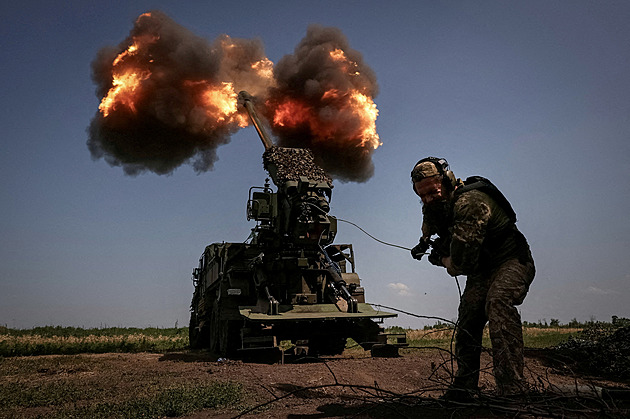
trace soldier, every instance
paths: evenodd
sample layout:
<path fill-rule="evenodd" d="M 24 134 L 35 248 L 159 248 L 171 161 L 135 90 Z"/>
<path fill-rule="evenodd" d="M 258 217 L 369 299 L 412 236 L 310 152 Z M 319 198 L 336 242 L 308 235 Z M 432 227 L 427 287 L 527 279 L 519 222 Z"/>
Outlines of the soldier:
<path fill-rule="evenodd" d="M 535 274 L 534 262 L 527 241 L 515 225 L 516 216 L 510 204 L 497 188 L 487 179 L 477 176 L 470 177 L 463 182 L 455 177 L 444 159 L 429 157 L 418 161 L 411 173 L 414 192 L 421 198 L 423 218 L 421 242 L 411 250 L 412 257 L 419 260 L 431 244 L 433 248 L 428 258 L 432 264 L 445 267 L 451 276 L 467 275 L 466 286 L 460 301 L 456 334 L 455 353 L 458 368 L 453 382 L 444 397 L 453 400 L 467 400 L 478 391 L 478 386 L 483 329 L 488 322 L 493 356 L 493 371 L 499 395 L 516 395 L 526 390 L 524 375 L 523 344 L 521 319 L 516 307 L 523 302 Z"/>

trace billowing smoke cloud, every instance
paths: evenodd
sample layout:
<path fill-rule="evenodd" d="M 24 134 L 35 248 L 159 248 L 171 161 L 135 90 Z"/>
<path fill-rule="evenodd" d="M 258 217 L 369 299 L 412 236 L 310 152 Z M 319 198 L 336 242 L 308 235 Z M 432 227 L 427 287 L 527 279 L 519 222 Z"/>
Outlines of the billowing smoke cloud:
<path fill-rule="evenodd" d="M 353 181 L 365 181 L 373 175 L 372 152 L 381 144 L 375 128 L 377 111 L 372 99 L 378 91 L 375 74 L 364 62 L 360 53 L 350 48 L 346 38 L 339 29 L 312 25 L 308 29 L 306 36 L 295 49 L 294 54 L 283 57 L 273 69 L 277 87 L 271 89 L 268 101 L 267 116 L 282 146 L 310 148 L 314 152 L 316 160 L 328 173 L 342 180 Z"/>
<path fill-rule="evenodd" d="M 224 35 L 211 42 L 197 36 L 158 10 L 140 15 L 126 40 L 117 46 L 101 49 L 92 64 L 92 74 L 101 104 L 88 129 L 88 147 L 94 160 L 102 158 L 112 166 L 121 166 L 126 174 L 133 176 L 148 170 L 158 174 L 169 174 L 182 164 L 191 164 L 197 173 L 213 169 L 218 145 L 229 143 L 230 135 L 249 124 L 248 116 L 237 104 L 237 93 L 244 89 L 255 96 L 281 146 L 311 148 L 318 163 L 332 176 L 345 181 L 365 181 L 373 175 L 372 152 L 381 144 L 374 125 L 378 112 L 372 100 L 377 91 L 374 73 L 363 63 L 361 54 L 349 47 L 346 39 L 338 29 L 311 26 L 293 54 L 283 57 L 274 70 L 272 62 L 265 57 L 262 41 L 237 39 Z"/>
<path fill-rule="evenodd" d="M 248 122 L 245 115 L 237 111 L 234 84 L 239 83 L 238 89 L 265 89 L 269 84 L 270 62 L 265 58 L 261 41 L 234 39 L 224 36 L 211 43 L 195 35 L 160 12 L 155 11 L 139 16 L 128 38 L 116 48 L 103 48 L 92 63 L 92 72 L 99 96 L 103 101 L 89 128 L 88 147 L 94 159 L 103 158 L 112 166 L 122 166 L 126 174 L 133 175 L 149 170 L 159 174 L 168 174 L 183 163 L 190 163 L 197 172 L 210 170 L 217 158 L 216 147 L 229 141 L 229 136 Z"/>

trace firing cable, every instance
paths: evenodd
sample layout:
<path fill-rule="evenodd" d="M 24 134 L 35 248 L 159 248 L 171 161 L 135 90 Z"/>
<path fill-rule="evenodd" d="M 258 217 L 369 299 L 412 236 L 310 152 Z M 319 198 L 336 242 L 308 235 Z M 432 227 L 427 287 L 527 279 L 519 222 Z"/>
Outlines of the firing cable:
<path fill-rule="evenodd" d="M 399 248 L 404 250 L 411 251 L 411 248 L 410 248 L 395 244 L 386 242 L 375 237 L 362 228 L 358 225 L 350 221 L 334 217 L 339 221 L 352 225 L 374 240 L 382 244 L 393 247 Z M 462 293 L 458 277 L 456 275 L 454 278 L 456 282 L 460 301 L 462 297 Z M 313 207 L 325 215 L 328 215 L 328 213 L 316 205 L 310 203 L 306 203 L 306 205 Z M 407 314 L 414 315 L 409 313 L 403 313 Z M 429 253 L 424 253 L 425 255 Z M 417 317 L 422 317 L 421 315 Z M 321 241 L 321 235 L 320 238 Z"/>
<path fill-rule="evenodd" d="M 354 226 L 371 238 L 376 241 L 382 244 L 393 247 L 399 248 L 404 250 L 411 251 L 411 248 L 409 248 L 395 244 L 389 243 L 381 240 L 375 237 L 356 224 L 352 222 L 340 218 L 334 217 L 339 221 L 347 223 Z M 328 215 L 328 213 L 318 206 L 308 202 L 305 202 L 305 204 L 313 207 L 325 215 Z"/>
<path fill-rule="evenodd" d="M 404 250 L 411 251 L 411 248 L 409 248 L 395 244 L 389 243 L 381 240 L 373 236 L 356 224 L 352 222 L 343 219 L 337 218 L 338 221 L 344 222 L 353 225 L 365 234 L 374 240 L 382 244 L 393 247 L 399 248 Z"/>
<path fill-rule="evenodd" d="M 455 332 L 459 324 L 459 318 L 454 322 L 440 317 L 420 315 L 408 312 L 395 308 L 373 303 L 367 303 L 371 305 L 382 308 L 395 311 L 414 317 L 444 321 L 452 324 Z M 350 221 L 334 217 L 339 221 L 352 225 L 374 240 L 385 245 L 402 249 L 407 251 L 411 251 L 411 248 L 410 248 L 395 244 L 386 242 L 375 237 L 362 228 L 358 225 Z M 308 202 L 305 202 L 306 205 L 314 208 L 328 217 L 328 213 L 318 206 Z M 458 291 L 460 304 L 462 299 L 462 293 L 458 277 L 454 276 Z M 330 259 L 327 253 L 321 246 L 320 241 L 324 232 L 322 231 L 318 240 L 318 244 L 327 259 L 330 260 Z M 451 345 L 452 347 L 455 335 L 454 332 L 451 339 Z M 451 358 L 451 363 L 454 361 Z M 335 266 L 337 264 L 333 262 Z"/>
<path fill-rule="evenodd" d="M 356 224 L 352 222 L 338 218 L 337 220 L 353 225 L 371 238 L 380 243 L 390 246 L 399 248 L 405 250 L 411 251 L 411 249 L 406 247 L 390 243 L 385 242 L 373 236 Z M 462 293 L 458 277 L 454 276 L 455 281 L 458 289 L 459 299 L 461 302 Z M 432 318 L 426 316 L 416 316 L 419 317 L 423 317 Z M 409 313 L 405 313 L 401 311 L 402 313 L 407 314 L 414 315 Z M 427 251 L 425 255 L 429 254 Z"/>
<path fill-rule="evenodd" d="M 406 247 L 395 244 L 385 242 L 373 236 L 356 224 L 352 222 L 343 219 L 337 218 L 337 220 L 350 224 L 354 226 L 360 230 L 368 236 L 374 240 L 385 245 L 399 248 L 405 250 L 411 251 L 411 249 Z M 455 281 L 458 289 L 459 299 L 461 302 L 462 293 L 458 277 L 454 276 Z M 416 316 L 419 317 L 423 317 L 432 318 L 426 316 Z M 401 311 L 402 313 L 407 314 L 414 315 L 409 313 L 405 313 Z M 429 254 L 427 251 L 425 255 Z"/>
<path fill-rule="evenodd" d="M 374 240 L 382 244 L 393 247 L 399 248 L 404 250 L 411 251 L 411 248 L 409 248 L 395 244 L 386 242 L 375 237 L 366 231 L 358 225 L 350 221 L 334 217 L 339 221 L 347 223 L 357 228 L 365 234 Z M 458 277 L 454 276 L 455 281 L 458 289 L 460 303 L 462 298 L 462 293 Z M 316 205 L 310 203 L 306 203 L 306 204 L 315 208 L 319 211 L 325 215 L 329 214 Z M 404 314 L 408 314 L 413 316 L 413 314 L 403 312 Z M 424 316 L 424 317 L 431 318 L 431 317 Z M 422 315 L 417 317 L 423 317 Z M 426 255 L 427 253 L 423 253 Z"/>
<path fill-rule="evenodd" d="M 392 307 L 387 306 L 369 302 L 371 303 L 366 303 L 372 306 L 382 308 L 388 310 L 394 311 L 410 316 L 419 318 L 437 320 L 452 324 L 454 327 L 457 323 L 444 318 L 433 316 L 429 316 L 416 314 Z"/>
<path fill-rule="evenodd" d="M 371 305 L 382 308 L 399 312 L 411 316 L 420 318 L 431 319 L 442 321 L 445 321 L 453 325 L 453 333 L 451 337 L 451 348 L 453 348 L 455 336 L 455 332 L 459 326 L 459 317 L 455 322 L 438 317 L 432 316 L 427 316 L 419 315 L 401 310 L 396 308 L 386 306 L 378 304 L 368 303 Z M 399 248 L 404 250 L 411 251 L 411 248 L 409 248 L 395 244 L 389 243 L 381 240 L 373 236 L 356 224 L 347 220 L 337 218 L 338 221 L 344 222 L 354 226 L 374 240 L 382 244 L 393 247 Z M 462 299 L 462 293 L 458 277 L 454 276 L 455 281 L 457 286 L 460 304 Z M 325 215 L 329 214 L 319 207 L 308 202 L 307 204 L 317 209 Z M 453 363 L 455 358 L 451 357 L 451 369 L 453 370 L 454 367 Z M 327 252 L 323 253 L 328 257 Z"/>

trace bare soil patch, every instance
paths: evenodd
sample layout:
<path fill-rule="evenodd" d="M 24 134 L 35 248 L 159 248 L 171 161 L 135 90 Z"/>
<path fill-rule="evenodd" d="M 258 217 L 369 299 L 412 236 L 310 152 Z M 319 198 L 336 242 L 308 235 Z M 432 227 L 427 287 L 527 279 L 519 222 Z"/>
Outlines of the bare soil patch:
<path fill-rule="evenodd" d="M 481 376 L 482 397 L 471 404 L 451 404 L 438 400 L 448 384 L 451 366 L 449 353 L 436 349 L 408 349 L 397 358 L 371 358 L 368 353 L 357 354 L 347 350 L 344 355 L 315 361 L 286 364 L 245 363 L 240 361 L 220 361 L 206 352 L 185 351 L 165 354 L 105 354 L 3 358 L 0 362 L 0 378 L 6 383 L 20 383 L 36 386 L 44 386 L 57 382 L 86 392 L 85 403 L 109 402 L 147 395 L 157 386 L 183 385 L 230 381 L 243 384 L 245 399 L 237 406 L 203 411 L 190 415 L 188 419 L 241 417 L 250 418 L 331 418 L 352 417 L 356 418 L 399 417 L 553 417 L 627 417 L 630 413 L 628 400 L 602 397 L 600 389 L 630 389 L 630 383 L 574 375 L 547 365 L 540 351 L 526 358 L 528 379 L 534 390 L 531 396 L 515 399 L 500 399 L 493 396 L 494 381 L 491 375 L 491 358 L 485 353 L 481 362 L 486 368 Z M 33 417 L 55 413 L 64 406 L 55 405 L 26 408 L 13 407 L 9 410 L 0 410 L 0 417 Z"/>

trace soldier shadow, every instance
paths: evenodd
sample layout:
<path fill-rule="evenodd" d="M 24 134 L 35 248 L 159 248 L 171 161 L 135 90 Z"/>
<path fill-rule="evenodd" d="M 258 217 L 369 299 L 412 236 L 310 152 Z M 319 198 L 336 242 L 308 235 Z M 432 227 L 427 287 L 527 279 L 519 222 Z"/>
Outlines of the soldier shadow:
<path fill-rule="evenodd" d="M 444 406 L 435 401 L 431 401 L 422 406 L 413 403 L 409 404 L 394 403 L 384 402 L 376 403 L 372 401 L 358 402 L 354 401 L 347 404 L 335 402 L 323 404 L 317 407 L 317 413 L 307 414 L 290 414 L 286 416 L 289 419 L 350 418 L 402 418 L 435 419 L 481 417 L 493 417 L 487 409 L 471 408 L 456 408 Z"/>

